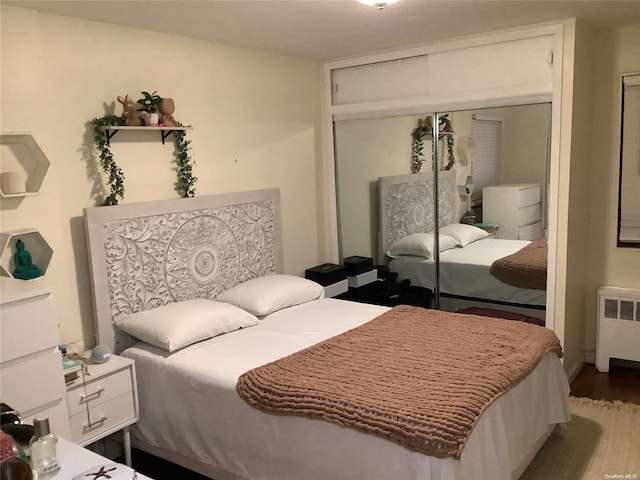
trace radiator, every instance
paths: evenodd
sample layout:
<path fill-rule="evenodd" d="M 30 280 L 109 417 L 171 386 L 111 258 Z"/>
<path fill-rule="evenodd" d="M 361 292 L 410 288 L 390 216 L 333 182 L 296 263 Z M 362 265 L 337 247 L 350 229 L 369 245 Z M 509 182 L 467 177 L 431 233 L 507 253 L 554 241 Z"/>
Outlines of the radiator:
<path fill-rule="evenodd" d="M 621 287 L 601 286 L 598 291 L 598 314 L 596 360 L 596 369 L 602 372 L 608 372 L 611 358 L 635 361 L 640 361 L 640 289 L 625 288 Z"/>

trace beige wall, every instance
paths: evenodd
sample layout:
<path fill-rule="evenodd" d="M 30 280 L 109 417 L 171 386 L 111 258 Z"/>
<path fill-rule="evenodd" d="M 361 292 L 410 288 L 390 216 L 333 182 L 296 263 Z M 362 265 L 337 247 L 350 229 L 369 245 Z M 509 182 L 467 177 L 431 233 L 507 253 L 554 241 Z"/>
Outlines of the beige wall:
<path fill-rule="evenodd" d="M 587 24 L 577 20 L 575 27 L 575 48 L 573 58 L 573 87 L 570 107 L 571 123 L 569 170 L 564 172 L 570 183 L 568 205 L 566 254 L 567 261 L 564 341 L 565 356 L 564 361 L 565 369 L 571 374 L 575 373 L 584 360 L 585 312 L 585 305 L 588 270 L 588 244 L 585 240 L 589 235 L 589 220 L 590 216 L 588 208 L 589 194 L 590 145 L 584 139 L 591 139 L 591 134 L 593 103 L 592 99 L 593 85 L 593 32 Z"/>
<path fill-rule="evenodd" d="M 99 175 L 88 120 L 108 113 L 122 113 L 115 97 L 128 94 L 137 100 L 141 90 L 155 91 L 176 101 L 176 119 L 195 128 L 187 134 L 192 143 L 198 195 L 272 187 L 281 188 L 284 231 L 285 271 L 296 275 L 324 260 L 320 217 L 326 209 L 322 202 L 323 168 L 320 159 L 320 65 L 313 62 L 122 27 L 45 14 L 3 5 L 1 12 L 1 131 L 31 131 L 52 163 L 39 196 L 1 202 L 2 232 L 27 227 L 39 229 L 55 252 L 45 280 L 52 285 L 64 343 L 93 335 L 93 316 L 84 235 L 83 208 L 93 206 L 104 197 L 104 181 Z M 161 145 L 159 135 L 120 133 L 112 141 L 114 157 L 126 175 L 124 203 L 174 198 L 173 144 Z"/>
<path fill-rule="evenodd" d="M 548 143 L 550 139 L 550 104 L 545 104 L 510 107 L 501 109 L 504 118 L 501 137 L 502 145 L 500 171 L 500 183 L 520 183 L 537 182 L 544 183 L 547 160 Z"/>
<path fill-rule="evenodd" d="M 590 352 L 595 351 L 597 324 L 597 307 L 596 294 L 599 286 L 607 285 L 640 288 L 640 249 L 616 248 L 620 126 L 619 85 L 621 73 L 640 73 L 640 25 L 596 31 L 591 54 L 594 58 L 593 71 L 594 82 L 592 95 L 594 107 L 591 119 L 593 135 L 586 141 L 591 152 L 589 169 L 590 185 L 588 203 L 588 246 L 587 259 L 589 267 L 588 282 L 585 301 L 586 319 L 585 349 Z"/>
<path fill-rule="evenodd" d="M 405 116 L 379 119 L 369 119 L 341 121 L 335 123 L 336 174 L 338 181 L 340 224 L 339 228 L 342 241 L 342 257 L 354 255 L 369 256 L 378 259 L 379 210 L 378 205 L 378 178 L 382 176 L 411 174 L 411 132 L 417 124 L 417 116 Z M 425 153 L 431 150 L 430 142 L 425 142 Z M 423 165 L 429 172 L 431 165 Z"/>

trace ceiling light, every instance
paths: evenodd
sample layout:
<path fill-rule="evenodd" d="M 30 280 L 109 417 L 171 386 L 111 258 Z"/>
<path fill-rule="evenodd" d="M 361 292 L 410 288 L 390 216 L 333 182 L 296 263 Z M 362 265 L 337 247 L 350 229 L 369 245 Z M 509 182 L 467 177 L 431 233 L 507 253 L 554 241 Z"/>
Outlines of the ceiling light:
<path fill-rule="evenodd" d="M 360 3 L 371 6 L 375 6 L 378 10 L 381 10 L 388 5 L 392 4 L 398 1 L 399 0 L 358 0 Z"/>

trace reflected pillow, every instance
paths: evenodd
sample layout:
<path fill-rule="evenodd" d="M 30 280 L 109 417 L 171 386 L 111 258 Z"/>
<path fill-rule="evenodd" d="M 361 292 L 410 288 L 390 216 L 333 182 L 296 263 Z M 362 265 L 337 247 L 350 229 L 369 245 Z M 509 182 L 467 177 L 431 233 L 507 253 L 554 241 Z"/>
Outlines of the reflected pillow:
<path fill-rule="evenodd" d="M 276 274 L 251 279 L 220 294 L 216 300 L 229 303 L 260 317 L 267 315 L 281 309 L 315 300 L 324 297 L 324 288 L 317 283 L 307 279 L 290 275 Z"/>
<path fill-rule="evenodd" d="M 225 333 L 258 324 L 258 320 L 255 316 L 241 309 L 227 303 L 203 299 L 192 299 L 184 301 L 170 303 L 154 309 L 130 314 L 115 321 L 116 325 L 130 335 L 145 342 L 171 352 L 203 340 Z"/>
<path fill-rule="evenodd" d="M 440 233 L 453 237 L 458 243 L 461 248 L 471 243 L 489 236 L 488 232 L 472 225 L 456 223 L 458 224 L 450 224 L 440 228 Z"/>
<path fill-rule="evenodd" d="M 400 256 L 415 256 L 427 258 L 433 258 L 435 236 L 432 231 L 427 233 L 417 233 L 411 234 L 393 243 L 387 251 L 387 255 L 392 258 L 396 258 Z M 439 253 L 455 247 L 459 244 L 455 239 L 447 235 L 439 234 Z"/>

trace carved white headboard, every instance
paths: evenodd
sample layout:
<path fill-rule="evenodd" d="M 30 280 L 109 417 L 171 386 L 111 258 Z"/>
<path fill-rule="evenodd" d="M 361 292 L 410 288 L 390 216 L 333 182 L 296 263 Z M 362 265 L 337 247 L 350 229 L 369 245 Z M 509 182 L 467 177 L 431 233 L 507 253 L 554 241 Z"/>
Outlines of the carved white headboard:
<path fill-rule="evenodd" d="M 433 196 L 433 172 L 406 175 L 379 177 L 380 205 L 380 258 L 384 258 L 386 252 L 389 246 L 395 241 L 413 233 L 433 231 L 434 221 Z M 439 225 L 443 226 L 458 221 L 456 213 L 456 197 L 457 193 L 456 174 L 454 170 L 438 172 L 438 205 Z"/>
<path fill-rule="evenodd" d="M 113 321 L 123 315 L 150 309 L 172 302 L 194 298 L 214 299 L 224 291 L 251 278 L 283 272 L 279 189 L 270 189 L 245 192 L 114 206 L 87 208 L 84 213 L 92 280 L 96 326 L 99 343 L 106 344 L 117 353 L 130 345 L 132 339 L 118 329 L 114 329 Z"/>

